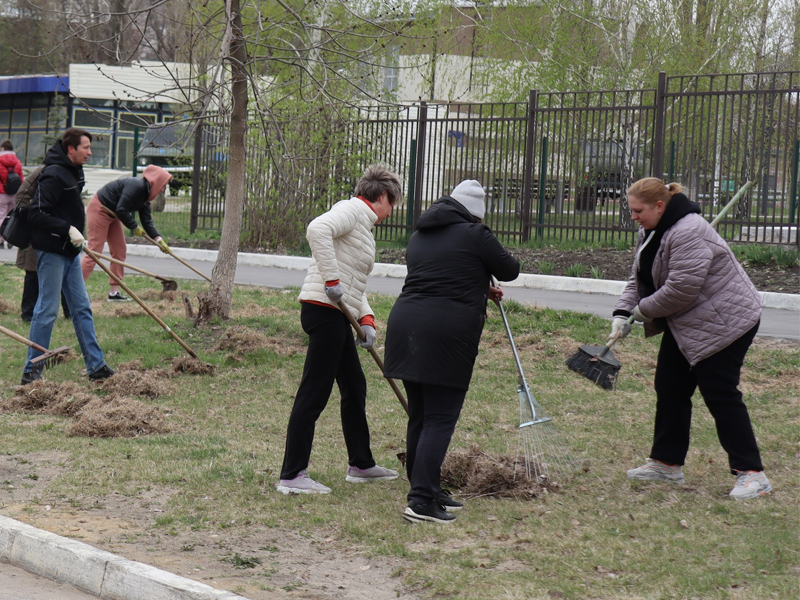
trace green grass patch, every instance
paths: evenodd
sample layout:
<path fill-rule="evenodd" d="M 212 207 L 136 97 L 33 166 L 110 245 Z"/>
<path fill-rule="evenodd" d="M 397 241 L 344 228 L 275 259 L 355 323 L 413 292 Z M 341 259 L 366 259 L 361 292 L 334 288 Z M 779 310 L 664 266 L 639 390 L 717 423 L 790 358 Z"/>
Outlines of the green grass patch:
<path fill-rule="evenodd" d="M 343 480 L 347 464 L 336 390 L 317 424 L 310 474 L 334 490 L 327 496 L 288 497 L 276 492 L 288 417 L 303 368 L 305 336 L 300 327 L 296 290 L 236 288 L 231 320 L 198 330 L 185 318 L 180 300 L 147 295 L 161 287 L 145 277 L 127 276 L 126 281 L 202 359 L 217 366 L 216 375 L 180 375 L 171 380 L 171 394 L 139 400 L 165 409 L 176 428 L 171 434 L 96 440 L 67 436 L 68 419 L 36 414 L 0 413 L 0 435 L 6 455 L 53 451 L 65 454 L 64 473 L 48 485 L 48 492 L 86 509 L 97 500 L 119 494 L 134 500 L 157 489 L 172 493 L 163 513 L 153 513 L 149 526 L 153 535 L 223 532 L 228 538 L 257 527 L 298 532 L 311 536 L 336 537 L 338 549 L 319 547 L 320 552 L 356 548 L 361 555 L 393 559 L 397 581 L 421 597 L 484 600 L 488 598 L 653 599 L 736 600 L 746 598 L 793 598 L 798 596 L 797 557 L 800 552 L 797 447 L 800 347 L 758 339 L 744 365 L 742 386 L 774 493 L 762 500 L 737 503 L 727 498 L 733 482 L 711 418 L 698 395 L 684 486 L 628 482 L 624 471 L 645 461 L 651 444 L 655 400 L 652 383 L 659 339 L 645 339 L 638 325 L 615 353 L 623 364 L 617 391 L 607 392 L 567 369 L 563 362 L 582 344 L 603 344 L 608 334 L 608 321 L 595 316 L 504 302 L 526 376 L 534 393 L 585 467 L 559 491 L 530 500 L 467 498 L 455 524 L 445 527 L 410 526 L 400 517 L 408 487 L 404 479 L 373 485 L 352 485 Z M 478 444 L 487 453 L 516 454 L 519 420 L 516 367 L 498 310 L 490 305 L 480 353 L 452 449 Z M 96 273 L 88 281 L 99 340 L 112 367 L 135 360 L 152 369 L 163 368 L 184 351 L 132 302 L 122 307 L 105 302 L 107 280 Z M 361 353 L 369 388 L 367 407 L 374 455 L 380 464 L 400 470 L 397 453 L 404 450 L 406 415 L 368 353 Z M 260 550 L 229 554 L 228 561 L 269 587 L 267 561 L 282 548 L 266 536 Z M 0 338 L 2 398 L 11 396 L 20 377 L 26 348 L 4 335 Z M 223 334 L 236 326 L 264 335 L 263 347 L 244 352 L 216 347 Z M 19 306 L 23 272 L 5 264 L 0 267 L 0 297 L 14 308 Z M 80 359 L 47 370 L 49 381 L 88 383 Z M 59 317 L 51 345 L 78 347 L 71 324 Z M 393 298 L 370 296 L 381 340 Z M 0 324 L 24 335 L 28 332 L 15 311 L 0 315 Z M 200 282 L 180 281 L 180 288 L 192 296 L 205 287 Z M 196 546 L 187 540 L 180 549 L 191 553 Z"/>

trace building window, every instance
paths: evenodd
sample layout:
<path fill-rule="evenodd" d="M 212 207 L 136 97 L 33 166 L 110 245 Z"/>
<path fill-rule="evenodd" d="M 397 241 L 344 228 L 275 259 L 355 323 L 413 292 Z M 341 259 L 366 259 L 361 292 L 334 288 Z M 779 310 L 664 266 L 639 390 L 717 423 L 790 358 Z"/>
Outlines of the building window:
<path fill-rule="evenodd" d="M 81 108 L 76 108 L 73 112 L 73 126 L 90 130 L 100 130 L 105 132 L 112 130 L 113 118 L 113 111 L 109 111 L 89 110 Z"/>

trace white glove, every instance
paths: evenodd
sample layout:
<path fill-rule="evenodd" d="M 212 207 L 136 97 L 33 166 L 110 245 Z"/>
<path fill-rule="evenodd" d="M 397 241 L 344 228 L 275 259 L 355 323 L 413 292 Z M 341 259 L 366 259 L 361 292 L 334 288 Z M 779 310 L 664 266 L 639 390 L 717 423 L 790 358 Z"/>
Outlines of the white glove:
<path fill-rule="evenodd" d="M 619 340 L 623 339 L 629 335 L 632 329 L 626 317 L 621 316 L 615 316 L 612 321 L 611 333 L 609 337 L 609 342 L 614 341 L 614 343 Z"/>
<path fill-rule="evenodd" d="M 70 241 L 73 246 L 77 248 L 82 248 L 85 242 L 85 239 L 79 230 L 73 226 L 70 226 L 69 231 L 69 235 Z"/>
<path fill-rule="evenodd" d="M 635 321 L 643 322 L 644 323 L 648 323 L 652 322 L 652 319 L 644 315 L 641 311 L 638 305 L 632 310 L 632 315 Z"/>
<path fill-rule="evenodd" d="M 335 284 L 337 285 L 331 286 L 326 286 L 325 291 L 328 298 L 330 300 L 335 304 L 341 300 L 343 296 L 343 289 L 340 283 Z"/>
<path fill-rule="evenodd" d="M 369 325 L 362 325 L 361 328 L 366 337 L 363 341 L 359 338 L 356 344 L 366 349 L 372 349 L 376 340 L 376 329 Z"/>

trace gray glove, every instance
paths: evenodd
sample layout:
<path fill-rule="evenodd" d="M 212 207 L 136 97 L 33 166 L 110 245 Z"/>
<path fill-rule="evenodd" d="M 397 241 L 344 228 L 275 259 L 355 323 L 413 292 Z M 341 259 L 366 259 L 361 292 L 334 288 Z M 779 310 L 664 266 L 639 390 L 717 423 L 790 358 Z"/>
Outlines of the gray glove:
<path fill-rule="evenodd" d="M 632 315 L 635 321 L 643 322 L 644 323 L 648 323 L 652 322 L 652 319 L 644 315 L 641 311 L 638 305 L 632 310 Z"/>
<path fill-rule="evenodd" d="M 362 325 L 361 328 L 365 335 L 365 339 L 363 341 L 359 338 L 357 342 L 358 345 L 366 349 L 372 349 L 376 340 L 376 329 L 369 325 Z"/>
<path fill-rule="evenodd" d="M 611 344 L 612 340 L 615 346 L 616 341 L 623 339 L 629 335 L 632 329 L 626 317 L 621 316 L 617 316 L 613 317 L 611 333 L 608 339 Z"/>
<path fill-rule="evenodd" d="M 335 304 L 341 300 L 343 296 L 343 289 L 340 283 L 337 283 L 336 285 L 328 287 L 328 286 L 325 287 L 325 291 L 328 298 L 331 301 Z"/>

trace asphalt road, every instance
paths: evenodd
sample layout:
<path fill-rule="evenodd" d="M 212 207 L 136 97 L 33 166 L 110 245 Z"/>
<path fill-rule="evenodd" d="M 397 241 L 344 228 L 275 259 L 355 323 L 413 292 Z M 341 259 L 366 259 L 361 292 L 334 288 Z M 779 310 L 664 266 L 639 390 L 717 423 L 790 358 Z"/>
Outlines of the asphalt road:
<path fill-rule="evenodd" d="M 610 318 L 617 296 L 592 293 L 568 292 L 516 287 L 505 287 L 506 297 L 523 303 L 556 309 L 590 313 Z M 274 288 L 301 287 L 306 271 L 273 267 L 237 265 L 235 280 L 237 284 L 269 287 Z M 759 335 L 796 340 L 800 341 L 800 311 L 764 308 Z M 175 279 L 201 279 L 201 277 L 179 262 L 166 255 L 155 258 L 135 255 L 129 255 L 126 262 L 162 276 Z M 397 277 L 369 277 L 368 292 L 399 296 L 404 280 Z M 190 264 L 210 277 L 215 262 L 208 261 L 190 260 Z M 16 250 L 0 249 L 0 262 L 13 262 L 16 256 Z M 154 284 L 157 288 L 161 285 L 154 280 Z"/>

